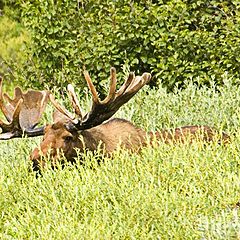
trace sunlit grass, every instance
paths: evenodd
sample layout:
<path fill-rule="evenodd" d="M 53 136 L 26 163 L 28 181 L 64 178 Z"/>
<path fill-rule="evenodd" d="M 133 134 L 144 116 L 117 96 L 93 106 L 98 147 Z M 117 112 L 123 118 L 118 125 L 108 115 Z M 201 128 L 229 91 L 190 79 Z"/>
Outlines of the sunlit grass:
<path fill-rule="evenodd" d="M 116 116 L 125 118 L 148 131 L 179 126 L 200 124 L 207 125 L 223 130 L 232 135 L 232 142 L 225 146 L 220 145 L 215 142 L 206 145 L 201 142 L 195 142 L 191 144 L 161 144 L 143 149 L 140 154 L 130 154 L 123 150 L 117 151 L 112 159 L 106 158 L 99 167 L 96 163 L 96 157 L 91 154 L 85 156 L 86 165 L 66 166 L 63 170 L 59 169 L 54 170 L 48 169 L 38 179 L 29 169 L 29 155 L 33 148 L 39 144 L 41 137 L 33 139 L 18 139 L 0 142 L 0 208 L 1 212 L 0 229 L 0 239 L 235 239 L 240 236 L 240 222 L 238 209 L 234 206 L 240 199 L 239 191 L 240 185 L 239 172 L 239 155 L 240 151 L 239 112 L 240 101 L 239 88 L 227 84 L 222 89 L 198 89 L 191 85 L 185 90 L 174 94 L 168 93 L 163 89 L 142 91 L 120 110 Z"/>

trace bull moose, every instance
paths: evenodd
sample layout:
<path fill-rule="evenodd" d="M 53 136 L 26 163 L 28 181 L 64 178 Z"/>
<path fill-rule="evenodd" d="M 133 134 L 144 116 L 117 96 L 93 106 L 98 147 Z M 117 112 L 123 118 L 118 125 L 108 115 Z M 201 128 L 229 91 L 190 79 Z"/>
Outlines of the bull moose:
<path fill-rule="evenodd" d="M 121 106 L 127 102 L 146 84 L 151 80 L 151 73 L 145 73 L 141 76 L 136 76 L 131 72 L 122 86 L 116 92 L 116 70 L 112 67 L 110 70 L 110 86 L 108 94 L 104 100 L 100 100 L 88 72 L 85 70 L 84 75 L 89 89 L 92 95 L 92 103 L 91 110 L 83 116 L 78 98 L 72 85 L 68 84 L 68 94 L 75 114 L 71 113 L 58 103 L 50 92 L 45 90 L 41 91 L 29 90 L 24 93 L 19 87 L 15 88 L 15 93 L 13 99 L 9 97 L 6 93 L 2 93 L 2 79 L 0 79 L 0 108 L 8 123 L 6 123 L 0 120 L 0 125 L 2 132 L 0 135 L 0 140 L 4 140 L 24 136 L 33 137 L 43 135 L 43 139 L 39 147 L 35 148 L 30 157 L 34 170 L 39 170 L 45 167 L 46 163 L 45 156 L 50 156 L 52 167 L 61 159 L 61 154 L 64 154 L 66 159 L 71 162 L 74 162 L 77 155 L 76 148 L 81 152 L 88 150 L 88 151 L 94 151 L 101 148 L 105 154 L 111 155 L 119 146 L 131 151 L 138 151 L 142 148 L 156 139 L 160 142 L 183 142 L 187 139 L 198 139 L 201 134 L 201 139 L 207 142 L 211 141 L 219 134 L 215 129 L 208 126 L 186 126 L 175 129 L 171 131 L 167 130 L 162 130 L 155 133 L 151 132 L 147 132 L 142 129 L 135 126 L 130 122 L 126 120 L 117 118 L 111 118 L 118 110 Z M 37 127 L 46 106 L 49 101 L 54 105 L 55 111 L 53 115 L 53 123 L 45 126 Z M 229 142 L 229 136 L 225 133 L 221 133 L 221 141 L 225 142 Z"/>

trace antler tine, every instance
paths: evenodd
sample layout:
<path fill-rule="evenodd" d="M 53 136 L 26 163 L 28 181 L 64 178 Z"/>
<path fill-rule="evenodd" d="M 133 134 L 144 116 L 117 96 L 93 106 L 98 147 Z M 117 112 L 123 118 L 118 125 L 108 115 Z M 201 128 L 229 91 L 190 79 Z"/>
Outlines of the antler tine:
<path fill-rule="evenodd" d="M 22 128 L 20 126 L 20 124 L 19 117 L 23 101 L 23 99 L 20 99 L 17 104 L 14 111 L 13 116 L 12 125 L 18 129 Z"/>
<path fill-rule="evenodd" d="M 22 99 L 23 93 L 20 87 L 15 87 L 14 92 L 14 99 L 11 99 L 9 95 L 7 93 L 3 93 L 3 96 L 6 101 L 11 105 L 14 107 L 16 107 L 17 104 L 20 99 L 21 97 Z"/>
<path fill-rule="evenodd" d="M 1 75 L 0 76 L 0 94 L 2 100 L 2 85 L 3 79 Z"/>
<path fill-rule="evenodd" d="M 129 86 L 128 87 L 126 91 L 130 93 L 138 91 L 140 88 L 149 82 L 151 78 L 151 74 L 149 73 L 145 73 L 141 76 L 136 76 Z"/>
<path fill-rule="evenodd" d="M 71 113 L 58 103 L 55 99 L 51 93 L 49 96 L 51 102 L 57 110 L 67 117 L 68 118 L 72 120 L 76 119 L 75 118 Z"/>
<path fill-rule="evenodd" d="M 134 78 L 135 77 L 133 72 L 130 72 L 128 77 L 125 82 L 120 88 L 117 92 L 116 94 L 116 98 L 117 97 L 123 94 L 132 82 Z"/>
<path fill-rule="evenodd" d="M 107 103 L 108 102 L 114 98 L 116 93 L 116 69 L 113 67 L 111 67 L 110 72 L 110 85 L 109 92 L 106 98 L 102 101 L 100 102 L 103 104 Z"/>
<path fill-rule="evenodd" d="M 42 91 L 42 95 L 43 95 L 42 99 L 40 103 L 40 116 L 43 112 L 47 101 L 47 97 L 48 98 L 50 94 L 49 95 L 49 91 Z"/>
<path fill-rule="evenodd" d="M 81 121 L 82 119 L 82 115 L 81 108 L 79 102 L 79 101 L 74 90 L 74 87 L 70 84 L 69 83 L 67 87 L 70 99 L 75 111 L 75 113 L 80 119 Z"/>
<path fill-rule="evenodd" d="M 93 84 L 89 74 L 88 71 L 84 70 L 83 74 L 84 74 L 85 79 L 87 83 L 88 87 L 90 90 L 92 94 L 93 102 L 97 104 L 100 102 L 98 95 L 98 94 L 94 85 Z"/>
<path fill-rule="evenodd" d="M 11 117 L 12 117 L 11 114 L 7 109 L 4 103 L 3 99 L 2 86 L 3 79 L 0 75 L 0 108 L 2 111 L 2 112 L 7 120 L 7 121 L 11 121 L 12 120 Z"/>
<path fill-rule="evenodd" d="M 10 108 L 10 112 L 7 108 L 4 103 L 3 99 L 2 84 L 3 80 L 1 76 L 0 77 L 0 108 L 2 111 L 2 112 L 9 123 L 4 123 L 4 122 L 0 120 L 0 127 L 2 131 L 2 132 L 0 135 L 0 140 L 3 140 L 12 138 L 20 135 L 20 126 L 19 117 L 23 101 L 23 99 L 19 99 L 16 105 L 17 106 L 12 106 L 11 103 L 8 104 L 8 108 Z"/>
<path fill-rule="evenodd" d="M 17 104 L 14 111 L 13 115 L 12 119 L 13 118 L 12 122 L 9 124 L 3 123 L 5 122 L 0 121 L 0 126 L 2 130 L 2 132 L 0 135 L 0 140 L 4 140 L 19 136 L 23 135 L 20 127 L 19 117 L 23 101 L 23 99 L 20 99 Z"/>

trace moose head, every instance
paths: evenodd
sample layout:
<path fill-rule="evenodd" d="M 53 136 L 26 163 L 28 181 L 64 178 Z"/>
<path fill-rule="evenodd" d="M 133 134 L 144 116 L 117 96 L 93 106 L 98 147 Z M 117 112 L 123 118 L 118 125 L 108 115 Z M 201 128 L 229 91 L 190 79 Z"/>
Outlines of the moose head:
<path fill-rule="evenodd" d="M 135 127 L 132 123 L 122 119 L 113 119 L 103 124 L 102 123 L 111 118 L 118 110 L 121 106 L 127 102 L 146 84 L 150 81 L 151 77 L 150 73 L 145 73 L 141 76 L 136 76 L 131 72 L 122 86 L 116 92 L 116 72 L 115 68 L 111 68 L 110 73 L 110 86 L 108 94 L 104 100 L 100 100 L 88 72 L 84 70 L 84 75 L 89 89 L 92 95 L 92 103 L 91 110 L 87 113 L 83 115 L 76 93 L 72 85 L 68 84 L 68 94 L 74 111 L 74 115 L 67 110 L 56 101 L 52 94 L 46 91 L 35 91 L 31 90 L 23 94 L 19 88 L 15 88 L 15 96 L 13 100 L 5 94 L 1 98 L 0 107 L 9 123 L 7 124 L 0 122 L 0 126 L 2 129 L 2 134 L 0 134 L 0 139 L 8 139 L 18 137 L 25 135 L 29 137 L 44 135 L 42 143 L 31 153 L 31 158 L 35 171 L 45 166 L 45 161 L 43 157 L 47 155 L 50 156 L 53 167 L 63 153 L 68 161 L 73 161 L 76 156 L 76 148 L 82 151 L 88 150 L 93 151 L 100 147 L 107 153 L 112 153 L 119 145 L 123 145 L 128 149 L 135 149 L 139 148 L 145 137 L 144 131 Z M 53 119 L 54 123 L 39 128 L 35 128 L 39 121 L 48 100 L 52 103 L 56 110 L 53 115 Z"/>

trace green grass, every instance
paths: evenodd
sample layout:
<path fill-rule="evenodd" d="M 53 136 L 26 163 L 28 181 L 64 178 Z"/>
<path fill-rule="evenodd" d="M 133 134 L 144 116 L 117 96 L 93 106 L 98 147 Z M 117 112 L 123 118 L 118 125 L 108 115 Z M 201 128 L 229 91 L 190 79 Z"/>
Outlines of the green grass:
<path fill-rule="evenodd" d="M 90 154 L 86 154 L 86 166 L 68 166 L 62 170 L 46 170 L 42 177 L 36 178 L 29 168 L 29 155 L 33 148 L 39 144 L 41 138 L 31 139 L 19 139 L 0 142 L 0 239 L 178 239 L 235 239 L 240 236 L 240 222 L 238 209 L 233 206 L 240 200 L 239 156 L 240 150 L 239 112 L 240 100 L 240 88 L 232 86 L 227 80 L 225 86 L 220 89 L 214 87 L 198 89 L 191 84 L 185 90 L 169 94 L 163 89 L 156 90 L 142 91 L 120 110 L 116 116 L 125 118 L 132 121 L 146 130 L 155 130 L 163 128 L 171 128 L 184 125 L 202 124 L 212 126 L 223 130 L 232 135 L 232 142 L 226 146 L 222 146 L 215 143 L 205 145 L 201 142 L 173 145 L 161 144 L 155 147 L 146 148 L 139 154 L 129 154 L 123 150 L 116 152 L 114 159 L 105 159 L 104 163 L 93 168 L 87 167 L 96 161 L 95 157 Z"/>

